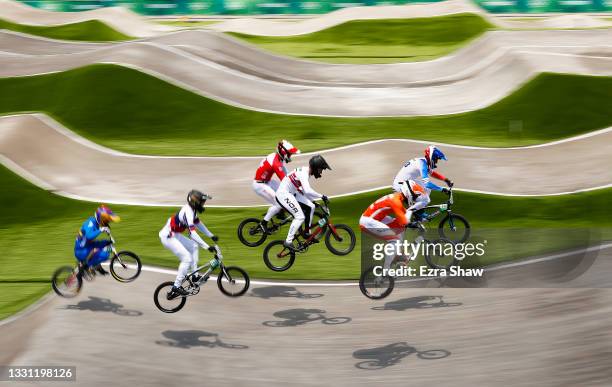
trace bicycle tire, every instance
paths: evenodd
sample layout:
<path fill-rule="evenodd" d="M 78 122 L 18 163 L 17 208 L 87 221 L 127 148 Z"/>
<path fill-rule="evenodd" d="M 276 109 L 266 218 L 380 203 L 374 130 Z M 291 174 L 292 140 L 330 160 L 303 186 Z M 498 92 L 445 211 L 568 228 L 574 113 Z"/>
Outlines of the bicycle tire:
<path fill-rule="evenodd" d="M 347 249 L 343 250 L 339 250 L 335 248 L 332 244 L 331 237 L 335 238 L 330 227 L 325 234 L 325 243 L 328 250 L 334 254 L 339 256 L 343 256 L 351 253 L 356 245 L 356 237 L 354 232 L 348 225 L 342 224 L 337 224 L 333 226 L 337 229 L 343 230 L 347 232 L 350 239 L 349 245 Z"/>
<path fill-rule="evenodd" d="M 120 282 L 125 283 L 131 282 L 135 280 L 140 274 L 142 269 L 142 264 L 140 258 L 135 253 L 128 251 L 119 251 L 117 255 L 112 258 L 110 264 L 110 272 L 114 279 Z M 115 264 L 120 265 L 119 257 L 126 256 L 134 259 L 136 263 L 136 269 L 135 274 L 129 277 L 124 277 L 118 274 L 115 268 Z"/>
<path fill-rule="evenodd" d="M 238 238 L 245 246 L 250 247 L 255 247 L 259 246 L 264 243 L 268 235 L 262 231 L 259 235 L 260 235 L 259 239 L 255 239 L 252 241 L 247 240 L 243 234 L 246 228 L 248 233 L 252 228 L 260 224 L 261 220 L 256 218 L 247 218 L 241 222 L 238 226 L 237 231 Z"/>
<path fill-rule="evenodd" d="M 236 293 L 233 293 L 224 288 L 223 282 L 224 274 L 222 269 L 217 278 L 217 284 L 221 292 L 225 295 L 231 297 L 236 297 L 241 296 L 246 293 L 249 287 L 250 283 L 250 279 L 247 272 L 241 268 L 236 266 L 228 266 L 224 268 L 226 272 L 235 271 L 239 272 L 241 274 L 244 281 L 244 286 L 241 290 Z"/>
<path fill-rule="evenodd" d="M 462 243 L 466 241 L 469 237 L 471 232 L 471 227 L 467 219 L 464 216 L 454 213 L 449 214 L 440 221 L 438 228 L 438 232 L 441 238 L 447 239 L 455 243 Z M 447 223 L 451 220 L 452 217 L 453 223 L 457 222 L 462 224 L 465 228 L 463 235 L 459 238 L 454 238 L 444 230 Z"/>
<path fill-rule="evenodd" d="M 170 288 L 174 285 L 174 281 L 167 281 L 159 285 L 154 292 L 154 302 L 157 308 L 161 311 L 165 313 L 175 313 L 182 309 L 186 303 L 186 297 L 182 296 L 180 301 L 178 305 L 174 308 L 170 308 L 170 309 L 163 307 L 160 303 L 158 299 L 163 288 L 171 287 Z M 166 297 L 166 292 L 162 293 L 162 297 Z"/>
<path fill-rule="evenodd" d="M 269 257 L 270 251 L 272 249 L 279 245 L 283 246 L 284 249 L 288 249 L 284 245 L 284 241 L 280 240 L 272 242 L 268 244 L 264 250 L 263 255 L 264 262 L 269 269 L 277 272 L 281 272 L 289 269 L 293 264 L 295 260 L 295 252 L 291 251 L 287 252 L 289 257 L 287 261 L 284 265 L 280 266 L 274 265 Z"/>
<path fill-rule="evenodd" d="M 64 298 L 72 298 L 78 295 L 82 288 L 83 280 L 81 275 L 75 273 L 75 280 L 77 281 L 76 286 L 76 290 L 74 294 L 64 293 L 57 284 L 57 280 L 60 274 L 66 272 L 74 273 L 75 268 L 71 266 L 62 266 L 53 273 L 51 281 L 54 292 L 58 295 Z"/>

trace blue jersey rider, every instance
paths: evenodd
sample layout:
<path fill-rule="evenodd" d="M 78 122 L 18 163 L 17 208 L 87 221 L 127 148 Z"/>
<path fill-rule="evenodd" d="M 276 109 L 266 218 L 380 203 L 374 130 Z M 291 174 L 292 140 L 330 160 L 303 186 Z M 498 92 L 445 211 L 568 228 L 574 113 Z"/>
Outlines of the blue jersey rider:
<path fill-rule="evenodd" d="M 110 208 L 102 204 L 96 211 L 94 215 L 90 217 L 82 224 L 75 241 L 74 254 L 78 261 L 83 265 L 85 269 L 94 269 L 104 276 L 109 273 L 101 267 L 101 263 L 105 261 L 110 257 L 111 251 L 111 241 L 107 239 L 96 239 L 102 233 L 110 234 L 110 230 L 109 226 L 110 222 L 116 222 L 120 221 L 119 216 L 115 215 Z"/>

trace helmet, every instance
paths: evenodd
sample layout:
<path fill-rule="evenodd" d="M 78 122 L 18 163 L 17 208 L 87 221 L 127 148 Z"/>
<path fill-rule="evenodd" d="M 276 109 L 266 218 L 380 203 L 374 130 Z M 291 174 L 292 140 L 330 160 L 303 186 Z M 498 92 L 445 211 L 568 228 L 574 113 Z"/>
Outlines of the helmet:
<path fill-rule="evenodd" d="M 443 152 L 438 148 L 436 146 L 430 145 L 425 150 L 424 154 L 427 161 L 428 165 L 431 169 L 435 169 L 437 166 L 437 161 L 440 160 L 447 160 Z"/>
<path fill-rule="evenodd" d="M 291 161 L 291 157 L 293 154 L 297 154 L 301 153 L 300 150 L 293 146 L 291 143 L 286 140 L 283 140 L 277 144 L 277 152 L 280 156 L 283 161 L 287 163 Z"/>
<path fill-rule="evenodd" d="M 197 190 L 193 189 L 188 193 L 187 202 L 192 209 L 197 212 L 200 213 L 204 211 L 204 205 L 207 199 L 212 199 L 212 197 Z"/>
<path fill-rule="evenodd" d="M 425 194 L 424 188 L 413 180 L 408 180 L 400 183 L 400 189 L 402 194 L 407 201 L 411 205 L 420 195 Z"/>
<path fill-rule="evenodd" d="M 316 179 L 320 178 L 323 170 L 327 169 L 331 170 L 331 168 L 323 157 L 319 155 L 314 155 L 309 161 L 310 172 Z"/>
<path fill-rule="evenodd" d="M 105 205 L 101 205 L 97 209 L 95 213 L 95 217 L 98 224 L 102 226 L 108 226 L 110 222 L 120 222 L 120 217 L 114 214 L 110 208 Z"/>

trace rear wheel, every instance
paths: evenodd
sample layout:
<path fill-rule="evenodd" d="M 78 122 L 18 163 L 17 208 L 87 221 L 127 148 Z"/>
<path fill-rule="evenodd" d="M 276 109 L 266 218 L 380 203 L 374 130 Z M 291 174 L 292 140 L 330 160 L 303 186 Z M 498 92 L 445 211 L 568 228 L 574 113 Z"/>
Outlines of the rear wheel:
<path fill-rule="evenodd" d="M 81 289 L 83 281 L 81 276 L 79 274 L 77 269 L 70 266 L 64 266 L 57 269 L 52 276 L 52 287 L 57 295 L 67 298 L 71 298 L 77 296 Z"/>
<path fill-rule="evenodd" d="M 293 264 L 295 260 L 295 253 L 288 248 L 284 246 L 284 241 L 280 240 L 272 242 L 268 244 L 264 250 L 263 254 L 264 262 L 268 268 L 274 271 L 284 271 L 290 268 Z"/>
<path fill-rule="evenodd" d="M 233 266 L 229 266 L 221 270 L 217 279 L 218 286 L 221 292 L 227 296 L 234 297 L 241 296 L 248 290 L 250 282 L 248 274 L 241 268 Z"/>
<path fill-rule="evenodd" d="M 394 287 L 394 278 L 390 276 L 379 276 L 375 275 L 374 270 L 375 266 L 371 266 L 363 272 L 361 276 L 360 275 L 359 286 L 362 293 L 368 298 L 376 300 L 385 298 L 391 293 Z"/>
<path fill-rule="evenodd" d="M 427 263 L 431 268 L 440 269 L 448 269 L 452 266 L 456 265 L 459 262 L 455 259 L 454 252 L 454 243 L 450 240 L 441 238 L 427 244 L 425 251 L 424 257 Z M 449 245 L 453 247 L 449 249 Z"/>
<path fill-rule="evenodd" d="M 356 243 L 356 238 L 354 232 L 349 226 L 342 224 L 336 224 L 334 226 L 336 233 L 332 232 L 332 228 L 329 226 L 325 238 L 325 243 L 330 252 L 336 255 L 343 256 L 348 254 L 353 251 Z"/>
<path fill-rule="evenodd" d="M 469 238 L 470 234 L 470 227 L 469 223 L 466 218 L 461 215 L 453 213 L 449 213 L 446 217 L 442 219 L 438 227 L 439 234 L 443 239 L 447 239 L 453 242 L 458 243 L 463 243 Z"/>
<path fill-rule="evenodd" d="M 157 308 L 161 311 L 165 313 L 174 313 L 182 309 L 186 302 L 186 297 L 181 296 L 175 297 L 169 297 L 172 288 L 175 282 L 168 281 L 161 284 L 157 287 L 154 293 L 154 302 Z"/>
<path fill-rule="evenodd" d="M 135 253 L 128 251 L 121 251 L 111 259 L 110 268 L 111 275 L 119 282 L 130 282 L 136 279 L 139 275 L 142 268 L 142 264 L 139 258 Z"/>
<path fill-rule="evenodd" d="M 260 245 L 266 240 L 267 236 L 263 231 L 260 225 L 261 220 L 254 218 L 247 218 L 240 223 L 237 230 L 238 237 L 241 242 L 245 245 L 249 247 L 255 247 Z"/>

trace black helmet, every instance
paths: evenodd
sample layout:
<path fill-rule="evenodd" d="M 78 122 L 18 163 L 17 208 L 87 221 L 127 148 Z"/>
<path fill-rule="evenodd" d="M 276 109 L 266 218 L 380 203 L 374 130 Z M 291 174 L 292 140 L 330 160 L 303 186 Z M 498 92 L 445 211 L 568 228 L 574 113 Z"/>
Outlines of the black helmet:
<path fill-rule="evenodd" d="M 331 168 L 323 157 L 319 155 L 314 155 L 309 161 L 310 172 L 316 179 L 320 178 L 323 170 L 327 169 L 331 170 Z"/>
<path fill-rule="evenodd" d="M 204 205 L 207 199 L 212 199 L 212 197 L 197 190 L 193 189 L 188 194 L 187 198 L 187 202 L 192 209 L 197 212 L 200 213 L 204 211 Z"/>

